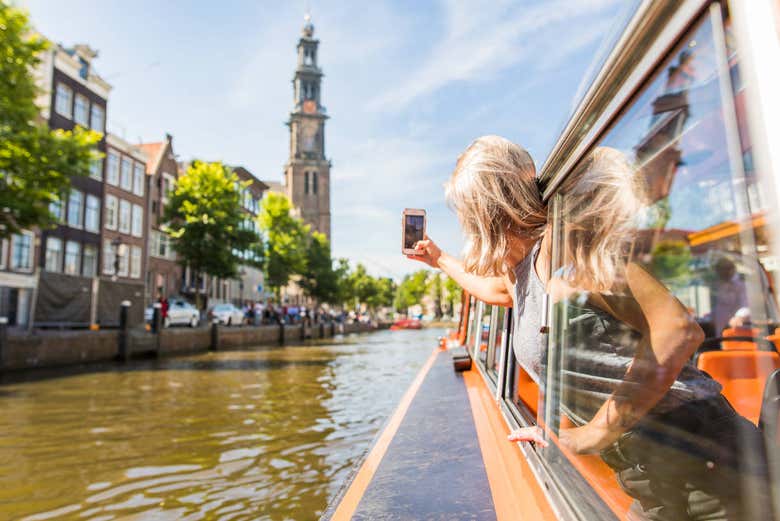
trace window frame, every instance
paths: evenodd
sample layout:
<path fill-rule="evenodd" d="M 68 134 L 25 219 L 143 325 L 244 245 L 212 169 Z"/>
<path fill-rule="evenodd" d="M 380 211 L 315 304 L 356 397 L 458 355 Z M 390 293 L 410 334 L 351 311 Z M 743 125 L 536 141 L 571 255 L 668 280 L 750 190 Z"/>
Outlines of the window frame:
<path fill-rule="evenodd" d="M 144 220 L 143 207 L 138 204 L 132 204 L 131 209 L 131 234 L 135 237 L 141 238 L 143 235 L 143 226 Z"/>
<path fill-rule="evenodd" d="M 32 231 L 24 230 L 11 236 L 9 267 L 11 269 L 9 270 L 18 272 L 29 273 L 33 271 L 35 262 L 35 235 Z M 16 257 L 15 253 L 18 248 L 18 242 L 19 238 L 25 238 L 27 242 L 27 262 L 25 266 L 16 265 Z"/>
<path fill-rule="evenodd" d="M 55 89 L 55 101 L 54 106 L 55 112 L 61 116 L 72 119 L 73 115 L 74 95 L 74 90 L 63 82 L 57 82 Z M 67 93 L 68 105 L 67 112 L 61 112 L 61 92 Z"/>
<path fill-rule="evenodd" d="M 91 129 L 105 134 L 105 115 L 106 111 L 102 106 L 96 103 L 92 103 L 90 113 L 89 121 L 89 125 Z M 96 128 L 96 113 L 100 114 L 99 126 L 100 127 Z"/>
<path fill-rule="evenodd" d="M 119 198 L 118 209 L 118 223 L 117 228 L 120 233 L 130 235 L 132 224 L 132 204 L 125 199 Z M 122 219 L 125 212 L 126 208 L 126 219 Z"/>
<path fill-rule="evenodd" d="M 119 199 L 115 195 L 107 194 L 105 198 L 104 213 L 105 211 L 104 222 L 104 227 L 109 230 L 117 230 L 119 219 Z M 113 215 L 108 214 L 109 213 L 113 207 Z"/>
<path fill-rule="evenodd" d="M 143 257 L 142 248 L 137 245 L 130 245 L 130 278 L 134 278 L 138 279 L 141 277 L 143 261 Z"/>
<path fill-rule="evenodd" d="M 70 275 L 78 275 L 81 273 L 82 257 L 82 252 L 83 248 L 80 242 L 72 240 L 65 241 L 65 245 L 63 257 L 63 273 Z M 69 252 L 69 247 L 73 245 L 77 246 L 76 255 L 76 265 L 74 271 L 68 271 L 68 259 L 72 252 Z"/>
<path fill-rule="evenodd" d="M 99 265 L 99 253 L 98 248 L 95 244 L 85 243 L 82 248 L 81 269 L 81 274 L 82 276 L 91 278 L 97 276 Z M 89 256 L 92 260 L 90 265 L 94 268 L 88 273 L 87 270 L 87 266 L 88 250 L 94 254 Z"/>
<path fill-rule="evenodd" d="M 80 93 L 75 93 L 73 104 L 73 122 L 85 128 L 89 128 L 90 120 L 90 100 L 84 95 Z M 79 119 L 79 101 L 83 101 L 83 114 L 82 112 L 83 119 Z"/>
<path fill-rule="evenodd" d="M 145 189 L 144 187 L 145 173 L 145 164 L 135 161 L 133 164 L 132 189 L 133 193 L 143 198 Z"/>
<path fill-rule="evenodd" d="M 106 183 L 112 186 L 118 186 L 120 181 L 120 168 L 121 158 L 119 154 L 112 150 L 108 150 L 107 156 L 105 178 Z"/>
<path fill-rule="evenodd" d="M 9 239 L 3 238 L 0 242 L 0 270 L 5 270 L 10 263 L 8 257 L 10 249 Z"/>
<path fill-rule="evenodd" d="M 133 160 L 127 156 L 121 154 L 120 162 L 119 187 L 128 192 L 132 192 L 133 184 Z"/>
<path fill-rule="evenodd" d="M 45 271 L 56 273 L 62 273 L 63 269 L 64 247 L 64 242 L 62 238 L 53 236 L 48 236 L 45 242 L 44 255 L 44 267 Z M 50 251 L 57 252 L 56 266 L 50 267 Z M 57 244 L 58 242 L 59 246 L 58 249 L 50 248 L 50 244 Z"/>
<path fill-rule="evenodd" d="M 101 199 L 93 194 L 86 194 L 84 209 L 84 230 L 95 233 L 100 233 L 101 215 Z M 95 222 L 94 226 L 91 226 L 88 217 L 90 214 L 94 214 Z M 97 205 L 92 213 L 90 209 L 90 202 L 96 202 Z"/>
<path fill-rule="evenodd" d="M 83 229 L 84 225 L 85 201 L 85 193 L 82 191 L 77 189 L 71 188 L 67 202 L 67 213 L 66 222 L 69 227 L 79 229 Z M 79 201 L 80 201 L 75 213 L 77 220 L 74 221 L 72 215 L 74 212 L 72 206 L 75 194 L 78 194 Z"/>

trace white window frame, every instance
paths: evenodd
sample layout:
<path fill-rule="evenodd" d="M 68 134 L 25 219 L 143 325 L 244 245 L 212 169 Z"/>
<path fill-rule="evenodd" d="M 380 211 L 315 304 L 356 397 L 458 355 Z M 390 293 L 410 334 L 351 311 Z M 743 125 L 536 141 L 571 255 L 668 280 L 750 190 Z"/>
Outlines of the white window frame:
<path fill-rule="evenodd" d="M 143 237 L 143 207 L 137 204 L 133 204 L 131 212 L 131 234 L 136 237 Z"/>
<path fill-rule="evenodd" d="M 130 277 L 136 279 L 141 277 L 142 267 L 142 248 L 138 246 L 133 245 L 130 249 Z"/>
<path fill-rule="evenodd" d="M 98 248 L 93 244 L 85 244 L 82 249 L 82 255 L 81 272 L 82 276 L 87 277 L 93 277 L 97 275 L 98 269 Z M 92 269 L 88 273 L 86 269 L 87 265 L 88 251 L 94 253 L 91 255 L 92 261 L 91 265 Z"/>
<path fill-rule="evenodd" d="M 109 151 L 107 157 L 106 179 L 106 183 L 107 183 L 113 186 L 118 186 L 119 182 L 120 173 L 120 156 L 116 153 L 112 151 Z M 112 167 L 115 165 L 115 168 Z"/>
<path fill-rule="evenodd" d="M 128 192 L 132 190 L 133 166 L 133 161 L 128 157 L 122 155 L 120 163 L 120 179 L 119 184 L 122 189 L 128 191 Z"/>
<path fill-rule="evenodd" d="M 123 243 L 119 245 L 116 253 L 119 257 L 119 269 L 117 275 L 121 277 L 128 277 L 129 271 L 129 265 L 130 249 L 128 245 Z"/>
<path fill-rule="evenodd" d="M 107 230 L 116 230 L 118 225 L 119 207 L 118 197 L 108 194 L 105 199 L 105 214 L 104 225 Z M 113 214 L 111 212 L 113 208 Z"/>
<path fill-rule="evenodd" d="M 0 269 L 6 269 L 9 263 L 8 261 L 9 245 L 9 241 L 6 239 L 2 239 L 0 242 Z"/>
<path fill-rule="evenodd" d="M 67 205 L 67 225 L 73 228 L 83 229 L 84 223 L 85 193 L 75 189 L 71 189 Z M 76 212 L 76 220 L 72 219 L 73 209 L 71 205 L 74 200 L 74 195 L 78 194 L 79 199 L 81 200 Z"/>
<path fill-rule="evenodd" d="M 65 222 L 65 209 L 66 207 L 63 203 L 63 199 L 61 198 L 55 201 L 51 201 L 49 205 L 49 212 L 55 216 L 56 222 L 61 223 Z"/>
<path fill-rule="evenodd" d="M 48 237 L 45 244 L 44 259 L 44 267 L 46 271 L 53 272 L 62 272 L 64 249 L 64 245 L 62 239 L 58 237 Z M 50 266 L 50 252 L 58 251 L 56 261 L 56 265 L 52 262 Z M 50 246 L 55 244 L 59 244 L 58 249 L 50 248 Z"/>
<path fill-rule="evenodd" d="M 99 132 L 104 133 L 105 129 L 105 111 L 103 107 L 97 104 L 93 103 L 91 108 L 90 119 L 90 128 Z M 98 121 L 95 114 L 100 114 Z"/>
<path fill-rule="evenodd" d="M 91 194 L 87 194 L 85 203 L 84 218 L 84 229 L 91 232 L 98 233 L 100 230 L 100 219 L 101 209 L 100 198 Z M 91 225 L 88 217 L 90 214 L 90 203 L 92 203 L 93 209 L 92 215 L 95 217 L 94 225 Z"/>
<path fill-rule="evenodd" d="M 18 234 L 13 234 L 11 241 L 11 253 L 9 261 L 10 270 L 24 272 L 31 272 L 33 269 L 33 263 L 35 248 L 35 237 L 33 232 L 25 230 Z M 23 266 L 18 266 L 14 264 L 16 250 L 18 246 L 18 239 L 21 237 L 25 237 L 29 242 L 28 255 L 26 259 L 27 263 Z"/>
<path fill-rule="evenodd" d="M 99 181 L 103 181 L 103 166 L 104 160 L 102 157 L 93 160 L 90 166 L 90 177 Z"/>
<path fill-rule="evenodd" d="M 133 194 L 143 197 L 144 195 L 145 167 L 144 163 L 135 162 L 133 166 Z"/>
<path fill-rule="evenodd" d="M 74 122 L 86 128 L 89 126 L 90 108 L 90 102 L 88 98 L 80 93 L 76 93 L 74 97 L 73 114 L 73 118 Z M 83 112 L 79 112 L 79 102 L 83 101 Z"/>
<path fill-rule="evenodd" d="M 118 230 L 122 233 L 126 234 L 130 234 L 131 228 L 132 210 L 132 206 L 130 202 L 123 199 L 119 199 L 118 226 Z"/>
<path fill-rule="evenodd" d="M 67 240 L 65 244 L 63 259 L 63 273 L 71 275 L 79 275 L 81 271 L 82 248 L 81 244 L 77 241 Z M 68 248 L 73 246 L 74 244 L 76 248 L 76 254 L 77 256 L 75 270 L 71 271 L 68 270 L 68 258 L 70 253 Z"/>
<path fill-rule="evenodd" d="M 69 119 L 71 119 L 73 115 L 73 104 L 74 94 L 73 90 L 62 82 L 58 82 L 55 91 L 55 112 Z M 65 99 L 67 99 L 67 109 L 64 107 Z"/>
<path fill-rule="evenodd" d="M 114 271 L 115 251 L 111 239 L 105 239 L 103 245 L 103 267 L 102 272 L 107 275 L 114 275 Z"/>

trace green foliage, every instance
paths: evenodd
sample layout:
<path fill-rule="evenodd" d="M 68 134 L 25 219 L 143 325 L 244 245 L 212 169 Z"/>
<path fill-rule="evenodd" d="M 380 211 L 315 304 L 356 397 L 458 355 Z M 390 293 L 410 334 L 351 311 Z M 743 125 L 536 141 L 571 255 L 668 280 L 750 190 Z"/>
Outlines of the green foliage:
<path fill-rule="evenodd" d="M 335 304 L 340 303 L 340 272 L 334 268 L 329 242 L 324 234 L 314 231 L 309 238 L 306 250 L 306 266 L 298 283 L 306 295 L 320 302 Z"/>
<path fill-rule="evenodd" d="M 428 278 L 430 274 L 429 270 L 422 269 L 410 274 L 406 275 L 398 287 L 395 300 L 395 307 L 397 311 L 404 312 L 411 306 L 421 303 L 423 297 L 426 293 L 428 289 Z"/>
<path fill-rule="evenodd" d="M 655 245 L 652 252 L 652 259 L 650 263 L 651 270 L 656 277 L 665 282 L 674 282 L 685 283 L 689 277 L 691 272 L 690 270 L 691 254 L 689 246 L 684 241 L 664 240 Z"/>
<path fill-rule="evenodd" d="M 204 273 L 219 278 L 233 278 L 237 276 L 239 264 L 262 265 L 261 259 L 242 260 L 237 253 L 248 250 L 258 252 L 259 238 L 255 232 L 242 226 L 247 216 L 240 206 L 240 192 L 249 182 L 240 183 L 236 174 L 219 162 L 210 163 L 194 161 L 179 179 L 166 207 L 164 217 L 168 223 L 166 230 L 172 237 L 174 248 L 184 262 L 197 274 Z"/>
<path fill-rule="evenodd" d="M 456 281 L 452 277 L 447 276 L 444 283 L 444 287 L 448 309 L 453 312 L 457 303 L 460 302 L 462 294 L 462 289 Z"/>
<path fill-rule="evenodd" d="M 280 289 L 288 284 L 293 275 L 306 275 L 307 265 L 307 247 L 310 246 L 309 235 L 310 227 L 291 215 L 292 206 L 288 198 L 282 194 L 271 192 L 263 199 L 259 222 L 266 235 L 266 284 L 278 294 Z M 321 266 L 324 246 L 317 239 L 315 248 L 321 248 L 315 253 L 317 269 Z M 329 257 L 329 245 L 327 248 Z"/>
<path fill-rule="evenodd" d="M 101 139 L 99 133 L 77 127 L 74 131 L 50 130 L 39 119 L 39 110 L 35 103 L 37 89 L 31 72 L 39 63 L 38 54 L 47 47 L 47 42 L 38 35 L 33 34 L 26 14 L 0 0 L 0 209 L 0 238 L 4 238 L 23 229 L 35 226 L 49 227 L 56 221 L 49 209 L 49 203 L 59 199 L 59 195 L 68 192 L 71 176 L 88 175 L 91 161 L 99 157 L 93 146 Z"/>

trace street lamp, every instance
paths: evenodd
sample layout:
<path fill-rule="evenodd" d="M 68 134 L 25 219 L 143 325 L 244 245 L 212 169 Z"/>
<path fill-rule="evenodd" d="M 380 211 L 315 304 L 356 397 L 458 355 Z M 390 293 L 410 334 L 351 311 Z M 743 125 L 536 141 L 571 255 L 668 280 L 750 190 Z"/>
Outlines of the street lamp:
<path fill-rule="evenodd" d="M 115 256 L 114 261 L 114 268 L 112 277 L 112 281 L 116 281 L 118 278 L 118 274 L 120 263 L 120 248 L 122 245 L 122 239 L 118 236 L 111 241 L 112 248 L 113 247 Z"/>

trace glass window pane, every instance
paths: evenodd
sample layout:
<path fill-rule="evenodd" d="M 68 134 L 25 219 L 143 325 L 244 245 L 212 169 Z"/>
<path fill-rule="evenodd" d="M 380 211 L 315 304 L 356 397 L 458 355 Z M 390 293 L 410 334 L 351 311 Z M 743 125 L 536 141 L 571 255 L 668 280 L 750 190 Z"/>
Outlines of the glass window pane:
<path fill-rule="evenodd" d="M 82 275 L 86 277 L 92 277 L 96 275 L 97 271 L 97 247 L 90 245 L 85 245 L 84 248 L 83 254 Z"/>
<path fill-rule="evenodd" d="M 100 208 L 100 200 L 98 197 L 91 195 L 87 195 L 85 217 L 85 229 L 92 232 L 99 232 Z"/>
<path fill-rule="evenodd" d="M 721 44 L 717 11 L 711 11 L 684 39 L 593 150 L 562 183 L 553 213 L 559 217 L 551 296 L 553 309 L 551 342 L 543 370 L 552 376 L 553 388 L 543 389 L 551 416 L 544 417 L 544 426 L 557 436 L 555 448 L 540 451 L 557 478 L 565 480 L 577 475 L 611 506 L 628 504 L 636 514 L 689 518 L 688 513 L 700 508 L 703 516 L 722 510 L 732 519 L 771 519 L 769 480 L 763 435 L 757 428 L 764 382 L 770 371 L 780 367 L 780 358 L 767 338 L 779 324 L 770 276 L 761 259 L 770 255 L 761 205 L 750 205 L 750 180 L 743 171 L 746 152 L 744 136 L 729 130 L 739 125 L 730 83 L 737 55 Z M 735 382 L 749 378 L 757 383 L 749 389 Z M 577 486 L 562 481 L 562 487 L 570 494 Z"/>
<path fill-rule="evenodd" d="M 142 237 L 143 225 L 143 213 L 141 205 L 134 204 L 132 207 L 132 235 L 138 237 Z"/>
<path fill-rule="evenodd" d="M 74 113 L 73 117 L 75 122 L 80 125 L 86 127 L 88 126 L 89 110 L 89 102 L 86 97 L 78 93 L 75 98 Z"/>
<path fill-rule="evenodd" d="M 100 132 L 104 132 L 105 120 L 105 112 L 103 108 L 99 105 L 93 104 L 92 106 L 90 126 L 94 130 Z"/>
<path fill-rule="evenodd" d="M 68 274 L 78 274 L 80 270 L 81 252 L 81 247 L 80 243 L 73 241 L 66 241 L 64 272 Z"/>
<path fill-rule="evenodd" d="M 120 183 L 121 188 L 125 190 L 131 190 L 132 186 L 132 163 L 130 159 L 124 156 L 121 160 Z"/>
<path fill-rule="evenodd" d="M 62 242 L 60 238 L 49 237 L 46 242 L 45 257 L 45 268 L 47 271 L 58 272 L 62 270 Z"/>
<path fill-rule="evenodd" d="M 68 202 L 68 224 L 72 227 L 81 228 L 83 224 L 84 196 L 83 192 L 76 190 L 71 190 Z"/>
<path fill-rule="evenodd" d="M 131 229 L 131 205 L 128 201 L 120 200 L 119 203 L 119 230 L 123 233 L 129 234 Z"/>
<path fill-rule="evenodd" d="M 112 185 L 117 186 L 119 183 L 119 157 L 113 152 L 109 152 L 108 157 L 106 177 L 106 182 Z"/>
<path fill-rule="evenodd" d="M 13 234 L 11 249 L 11 269 L 18 270 L 26 271 L 32 269 L 32 243 L 33 237 L 31 233 Z"/>
<path fill-rule="evenodd" d="M 58 83 L 56 88 L 55 105 L 55 111 L 59 114 L 68 118 L 72 117 L 73 91 L 62 83 Z"/>
<path fill-rule="evenodd" d="M 103 174 L 103 158 L 98 158 L 93 161 L 90 167 L 90 177 L 91 177 L 97 180 L 102 180 Z"/>
<path fill-rule="evenodd" d="M 134 167 L 133 178 L 133 192 L 137 195 L 142 196 L 144 195 L 144 191 L 145 169 L 143 164 L 139 163 L 135 163 Z"/>

